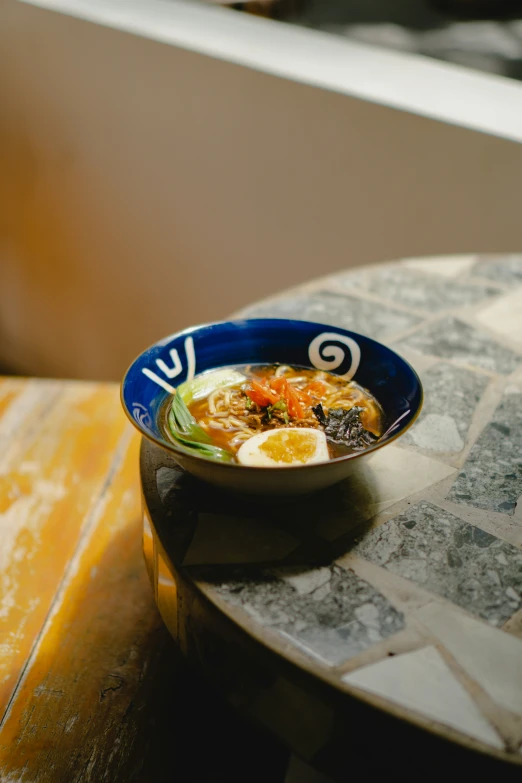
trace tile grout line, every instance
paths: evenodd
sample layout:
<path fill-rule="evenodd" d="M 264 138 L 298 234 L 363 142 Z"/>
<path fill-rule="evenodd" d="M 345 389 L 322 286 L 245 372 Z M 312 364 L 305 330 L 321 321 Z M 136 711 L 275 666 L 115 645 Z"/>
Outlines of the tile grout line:
<path fill-rule="evenodd" d="M 134 433 L 127 423 L 116 448 L 115 454 L 96 500 L 88 513 L 86 522 L 80 536 L 79 540 L 64 572 L 44 620 L 35 640 L 5 709 L 4 715 L 0 721 L 0 733 L 10 715 L 13 706 L 35 660 L 42 642 L 53 619 L 61 606 L 70 579 L 74 578 L 79 562 L 85 551 L 90 540 L 91 534 L 102 513 L 108 497 L 108 490 L 114 478 L 124 459 Z"/>
<path fill-rule="evenodd" d="M 479 712 L 500 737 L 504 744 L 504 752 L 511 753 L 516 752 L 516 748 L 522 739 L 522 733 L 513 729 L 511 711 L 496 702 L 487 692 L 479 681 L 469 673 L 438 637 L 437 635 L 432 633 L 428 627 L 423 624 L 421 619 L 415 617 L 415 611 L 412 618 L 422 625 L 427 637 L 428 642 L 437 648 L 453 675 L 467 693 Z"/>
<path fill-rule="evenodd" d="M 501 541 L 518 549 L 522 549 L 522 540 L 518 539 L 515 535 L 511 536 L 509 527 L 506 527 L 513 518 L 509 515 L 494 511 L 464 504 L 455 503 L 445 497 L 440 497 L 430 498 L 425 501 L 437 507 L 469 525 L 485 532 Z M 492 515 L 492 519 L 483 518 Z M 472 522 L 468 517 L 473 516 Z M 480 516 L 476 513 L 479 512 Z"/>
<path fill-rule="evenodd" d="M 505 293 L 509 293 L 511 289 L 509 284 L 500 282 L 478 275 L 474 275 L 470 273 L 469 277 L 460 278 L 460 280 L 464 279 L 472 283 L 491 286 L 499 291 L 499 294 Z"/>
<path fill-rule="evenodd" d="M 307 293 L 316 294 L 320 294 L 324 293 L 336 296 L 342 298 L 347 298 L 356 299 L 370 303 L 387 307 L 399 313 L 403 313 L 409 315 L 422 319 L 426 319 L 426 312 L 418 308 L 413 308 L 394 300 L 385 298 L 370 290 L 362 288 L 341 288 L 335 287 L 333 281 L 326 281 L 323 288 Z M 449 310 L 442 310 L 435 315 L 446 314 Z"/>
<path fill-rule="evenodd" d="M 375 262 L 369 265 L 361 264 L 346 270 L 341 269 L 335 272 L 307 281 L 291 288 L 282 293 L 275 293 L 255 302 L 250 303 L 233 313 L 230 317 L 243 317 L 242 313 L 258 306 L 270 305 L 276 302 L 285 300 L 289 295 L 294 296 L 298 295 L 319 293 L 323 290 L 336 293 L 345 293 L 349 295 L 348 291 L 342 291 L 334 290 L 333 282 L 338 275 L 362 273 L 366 274 L 381 271 L 385 269 L 408 268 L 408 261 L 416 260 L 416 257 Z M 474 260 L 473 265 L 470 269 L 454 278 L 449 278 L 448 282 L 454 280 L 459 283 L 468 282 L 476 287 L 480 285 L 487 285 L 497 288 L 499 294 L 510 292 L 509 284 L 503 283 L 478 275 L 474 275 L 473 271 L 477 264 L 485 254 L 471 254 Z M 418 315 L 420 311 L 410 309 L 404 305 L 397 305 L 389 300 L 381 300 L 380 303 L 395 306 L 408 313 Z M 445 278 L 424 270 L 416 270 L 428 279 L 447 280 Z M 433 259 L 435 264 L 439 256 L 427 256 L 426 260 Z M 357 289 L 353 289 L 354 298 L 359 298 Z"/>
<path fill-rule="evenodd" d="M 467 431 L 465 435 L 464 443 L 463 447 L 456 457 L 456 467 L 459 474 L 461 473 L 469 457 L 472 450 L 481 436 L 485 428 L 490 424 L 495 413 L 502 402 L 504 385 L 503 378 L 498 375 L 491 375 L 479 398 L 471 415 Z"/>
<path fill-rule="evenodd" d="M 436 322 L 446 315 L 452 314 L 453 310 L 445 310 L 429 316 L 419 310 L 414 310 L 393 302 L 381 298 L 365 291 L 354 290 L 350 291 L 345 290 L 339 291 L 332 288 L 315 288 L 308 290 L 305 286 L 292 289 L 282 294 L 262 300 L 257 304 L 249 305 L 232 314 L 231 318 L 240 317 L 246 318 L 255 317 L 269 318 L 286 317 L 279 314 L 272 315 L 266 314 L 252 316 L 251 311 L 273 306 L 277 306 L 281 302 L 288 302 L 288 294 L 293 297 L 318 296 L 324 294 L 336 297 L 340 300 L 345 299 L 348 306 L 350 299 L 369 304 L 380 305 L 389 309 L 400 315 L 408 315 L 420 320 L 415 324 L 391 333 L 386 338 L 386 344 L 399 340 L 417 330 Z M 354 330 L 343 326 L 348 331 Z"/>
<path fill-rule="evenodd" d="M 488 300 L 483 300 L 465 307 L 456 306 L 438 311 L 427 316 L 419 309 L 410 308 L 388 299 L 384 298 L 365 290 L 354 289 L 346 290 L 338 290 L 328 286 L 328 281 L 324 281 L 322 288 L 306 289 L 306 285 L 301 287 L 297 287 L 283 294 L 273 296 L 263 300 L 258 304 L 249 305 L 233 313 L 230 317 L 284 317 L 277 314 L 273 316 L 267 314 L 259 315 L 251 315 L 250 311 L 266 307 L 277 306 L 278 303 L 287 301 L 288 295 L 299 297 L 308 294 L 312 296 L 324 294 L 338 297 L 340 299 L 353 299 L 363 302 L 387 307 L 399 314 L 408 315 L 420 319 L 418 323 L 391 333 L 384 340 L 385 344 L 390 345 L 393 349 L 410 348 L 407 344 L 403 346 L 396 344 L 447 318 L 453 318 L 474 329 L 491 341 L 518 355 L 522 353 L 520 344 L 515 343 L 494 332 L 476 319 L 475 315 L 482 310 Z M 487 370 L 476 365 L 465 365 L 461 362 L 454 362 L 459 366 L 465 366 L 474 371 L 481 371 L 489 375 Z M 448 357 L 442 357 L 435 354 L 422 353 L 422 356 L 428 356 L 437 359 L 450 361 Z M 499 294 L 505 293 L 499 290 Z"/>

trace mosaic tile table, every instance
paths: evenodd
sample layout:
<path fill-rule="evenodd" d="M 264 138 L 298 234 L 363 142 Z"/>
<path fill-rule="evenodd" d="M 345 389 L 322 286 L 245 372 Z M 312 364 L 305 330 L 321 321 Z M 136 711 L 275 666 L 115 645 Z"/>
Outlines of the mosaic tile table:
<path fill-rule="evenodd" d="M 466 256 L 408 260 L 330 276 L 242 311 L 242 315 L 308 318 L 366 333 L 392 346 L 413 364 L 422 377 L 426 398 L 421 418 L 403 439 L 376 454 L 353 479 L 299 502 L 257 503 L 229 499 L 193 480 L 151 444 L 142 444 L 141 467 L 144 490 L 144 550 L 158 605 L 170 630 L 188 656 L 198 662 L 238 708 L 270 728 L 305 761 L 340 780 L 365 757 L 385 772 L 389 765 L 415 775 L 448 771 L 448 763 L 465 762 L 469 771 L 483 776 L 502 773 L 505 779 L 522 775 L 522 400 L 522 255 L 495 257 Z"/>

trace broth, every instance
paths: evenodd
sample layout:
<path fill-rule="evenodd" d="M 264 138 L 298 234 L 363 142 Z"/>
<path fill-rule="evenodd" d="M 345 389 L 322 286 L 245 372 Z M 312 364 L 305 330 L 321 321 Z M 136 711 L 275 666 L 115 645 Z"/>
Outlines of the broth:
<path fill-rule="evenodd" d="M 242 365 L 232 368 L 242 374 L 243 380 L 235 384 L 222 387 L 188 405 L 189 412 L 212 440 L 213 445 L 225 450 L 235 457 L 241 446 L 254 436 L 269 430 L 289 428 L 319 429 L 326 434 L 329 457 L 334 458 L 365 449 L 382 434 L 384 419 L 382 408 L 370 392 L 352 381 L 347 381 L 333 374 L 319 370 L 281 365 Z M 352 439 L 339 437 L 341 423 L 343 432 L 350 432 Z M 357 428 L 363 439 L 355 442 L 353 434 Z M 353 415 L 347 417 L 349 410 Z"/>

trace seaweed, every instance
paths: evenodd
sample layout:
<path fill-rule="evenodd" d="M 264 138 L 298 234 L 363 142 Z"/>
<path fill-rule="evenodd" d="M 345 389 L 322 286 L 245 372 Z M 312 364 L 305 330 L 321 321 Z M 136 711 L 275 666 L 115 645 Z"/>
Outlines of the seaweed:
<path fill-rule="evenodd" d="M 364 409 L 356 406 L 348 410 L 344 409 L 331 409 L 327 416 L 324 412 L 322 405 L 319 403 L 318 405 L 311 408 L 319 422 L 324 428 L 326 438 L 336 444 L 347 446 L 353 450 L 361 450 L 367 448 L 375 443 L 377 439 L 372 433 L 365 429 L 359 418 Z"/>

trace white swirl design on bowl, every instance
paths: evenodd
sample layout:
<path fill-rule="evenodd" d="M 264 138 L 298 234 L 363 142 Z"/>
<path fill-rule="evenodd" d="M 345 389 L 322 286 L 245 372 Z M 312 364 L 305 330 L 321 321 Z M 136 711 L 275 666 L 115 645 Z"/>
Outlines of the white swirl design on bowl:
<path fill-rule="evenodd" d="M 134 402 L 132 405 L 132 414 L 137 423 L 141 426 L 146 428 L 150 428 L 152 423 L 150 415 L 146 407 L 140 403 Z"/>
<path fill-rule="evenodd" d="M 361 353 L 359 345 L 351 338 L 335 333 L 326 332 L 320 334 L 312 340 L 309 346 L 309 358 L 312 365 L 318 369 L 332 372 L 340 366 L 346 358 L 346 350 L 337 345 L 325 345 L 329 343 L 340 343 L 348 348 L 350 352 L 351 362 L 348 372 L 341 376 L 344 380 L 349 380 L 353 378 L 360 364 Z"/>

